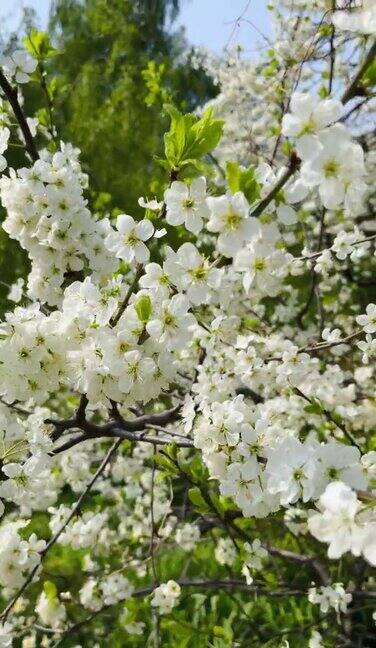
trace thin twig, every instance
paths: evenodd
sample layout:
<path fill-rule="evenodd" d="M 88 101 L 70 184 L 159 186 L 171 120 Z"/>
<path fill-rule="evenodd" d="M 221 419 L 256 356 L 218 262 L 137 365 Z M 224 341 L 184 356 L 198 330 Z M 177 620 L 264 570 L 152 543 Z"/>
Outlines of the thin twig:
<path fill-rule="evenodd" d="M 81 494 L 71 512 L 65 521 L 40 553 L 40 561 L 32 570 L 20 588 L 0 616 L 0 617 L 4 622 L 13 608 L 17 601 L 27 588 L 29 584 L 33 581 L 34 577 L 39 569 L 43 559 L 51 548 L 57 541 L 69 523 L 79 510 L 83 501 L 95 483 L 103 472 L 109 462 L 123 440 L 119 438 L 110 448 L 91 480 L 85 489 Z"/>
<path fill-rule="evenodd" d="M 328 410 L 325 407 L 321 406 L 321 410 L 328 422 L 332 423 L 341 430 L 350 443 L 356 447 L 361 452 L 361 447 L 353 436 L 351 432 L 347 429 L 345 425 L 343 424 Z M 314 404 L 311 398 L 304 394 L 299 388 L 295 386 L 294 388 L 297 394 L 309 403 Z"/>
<path fill-rule="evenodd" d="M 329 96 L 332 91 L 334 78 L 335 60 L 336 56 L 335 41 L 335 26 L 333 22 L 332 22 L 330 39 L 329 44 L 330 42 L 330 57 L 329 74 L 328 91 Z M 334 12 L 336 8 L 336 0 L 332 0 L 332 11 Z"/>
<path fill-rule="evenodd" d="M 111 326 L 115 326 L 117 324 L 124 312 L 129 303 L 129 301 L 138 284 L 138 283 L 143 271 L 143 267 L 140 263 L 136 268 L 136 272 L 133 280 L 129 287 L 124 299 L 117 312 L 110 322 Z"/>
<path fill-rule="evenodd" d="M 251 212 L 251 216 L 257 217 L 261 214 L 277 195 L 291 177 L 293 176 L 300 165 L 300 160 L 294 151 L 290 156 L 289 165 L 279 180 L 265 198 L 261 200 L 254 210 Z"/>

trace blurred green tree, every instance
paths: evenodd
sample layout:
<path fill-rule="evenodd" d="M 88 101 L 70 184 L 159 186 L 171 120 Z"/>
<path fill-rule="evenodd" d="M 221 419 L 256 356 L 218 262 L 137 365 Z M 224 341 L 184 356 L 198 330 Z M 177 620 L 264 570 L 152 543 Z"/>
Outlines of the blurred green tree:
<path fill-rule="evenodd" d="M 90 170 L 92 188 L 97 194 L 96 208 L 115 207 L 137 215 L 138 209 L 137 198 L 146 193 L 153 194 L 153 182 L 166 173 L 153 162 L 153 156 L 161 154 L 167 121 L 162 110 L 163 102 L 172 98 L 175 104 L 185 111 L 194 109 L 214 93 L 213 84 L 201 70 L 195 70 L 182 55 L 187 46 L 182 30 L 173 32 L 173 22 L 179 10 L 179 0 L 60 0 L 55 0 L 51 9 L 50 31 L 55 45 L 63 53 L 50 61 L 50 72 L 59 79 L 54 112 L 58 134 L 63 140 L 70 141 L 81 149 L 83 166 Z"/>

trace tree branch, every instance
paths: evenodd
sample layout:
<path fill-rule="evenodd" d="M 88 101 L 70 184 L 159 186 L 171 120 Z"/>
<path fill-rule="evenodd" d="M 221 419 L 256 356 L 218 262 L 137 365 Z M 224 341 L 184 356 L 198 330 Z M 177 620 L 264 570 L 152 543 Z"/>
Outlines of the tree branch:
<path fill-rule="evenodd" d="M 363 62 L 360 66 L 357 72 L 343 94 L 341 100 L 344 105 L 353 98 L 357 96 L 365 96 L 366 90 L 363 86 L 359 85 L 362 78 L 364 74 L 373 61 L 376 55 L 376 39 L 372 45 L 367 54 Z"/>
<path fill-rule="evenodd" d="M 300 160 L 295 152 L 292 152 L 290 156 L 289 165 L 283 174 L 280 179 L 265 198 L 260 201 L 256 208 L 252 211 L 250 215 L 254 217 L 258 217 L 272 201 L 287 182 L 296 172 L 300 165 Z"/>
<path fill-rule="evenodd" d="M 17 88 L 13 88 L 1 70 L 0 71 L 0 86 L 4 93 L 12 108 L 23 135 L 25 143 L 25 147 L 33 162 L 35 162 L 39 159 L 39 155 L 35 145 L 34 140 L 25 116 L 18 100 L 18 95 Z"/>
<path fill-rule="evenodd" d="M 111 320 L 110 325 L 114 326 L 117 324 L 129 303 L 131 297 L 138 284 L 138 282 L 143 272 L 143 267 L 141 263 L 137 267 L 135 275 L 133 280 L 129 287 L 124 299 L 117 312 Z"/>

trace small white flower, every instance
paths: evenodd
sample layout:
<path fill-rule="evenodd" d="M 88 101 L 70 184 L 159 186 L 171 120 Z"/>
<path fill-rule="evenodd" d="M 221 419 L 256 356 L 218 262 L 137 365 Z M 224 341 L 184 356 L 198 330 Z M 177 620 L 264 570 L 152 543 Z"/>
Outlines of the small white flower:
<path fill-rule="evenodd" d="M 138 203 L 142 208 L 147 209 L 154 211 L 158 211 L 162 208 L 163 204 L 163 202 L 159 202 L 155 199 L 150 200 L 146 200 L 142 197 L 138 198 Z"/>
<path fill-rule="evenodd" d="M 153 224 L 147 219 L 137 222 L 129 215 L 123 214 L 117 217 L 116 225 L 117 233 L 111 232 L 106 239 L 106 244 L 108 249 L 116 254 L 116 257 L 131 263 L 134 259 L 137 263 L 144 263 L 148 261 L 150 254 L 145 242 L 153 236 L 154 228 Z"/>
<path fill-rule="evenodd" d="M 357 347 L 363 352 L 362 359 L 362 363 L 368 364 L 369 360 L 376 355 L 376 338 L 372 338 L 371 334 L 367 334 L 365 341 L 361 341 L 357 342 Z"/>
<path fill-rule="evenodd" d="M 356 317 L 357 323 L 363 328 L 365 332 L 371 334 L 376 332 L 376 304 L 371 303 L 367 305 L 365 314 Z"/>
<path fill-rule="evenodd" d="M 217 244 L 218 250 L 227 257 L 233 257 L 245 243 L 258 235 L 260 230 L 260 225 L 257 219 L 249 216 L 249 205 L 243 193 L 239 192 L 232 194 L 229 191 L 226 195 L 208 198 L 207 200 L 210 211 L 210 218 L 207 225 L 207 229 L 211 232 L 215 232 L 219 234 Z"/>
<path fill-rule="evenodd" d="M 151 605 L 159 609 L 160 614 L 169 614 L 172 610 L 178 603 L 181 591 L 179 584 L 172 580 L 170 580 L 166 583 L 163 583 L 153 591 L 153 596 L 151 601 Z"/>
<path fill-rule="evenodd" d="M 341 337 L 341 333 L 340 329 L 336 329 L 324 328 L 322 335 L 323 340 L 324 340 L 329 343 L 338 341 Z"/>
<path fill-rule="evenodd" d="M 14 77 L 16 82 L 21 84 L 29 82 L 30 74 L 34 72 L 37 66 L 37 61 L 33 58 L 24 50 L 17 50 L 10 55 L 11 56 L 4 57 L 0 63 L 4 69 L 6 75 L 11 78 Z"/>
<path fill-rule="evenodd" d="M 330 124 L 336 122 L 341 116 L 343 112 L 343 107 L 340 101 L 333 99 L 326 99 L 320 100 L 306 93 L 299 93 L 297 92 L 292 95 L 290 105 L 290 112 L 283 117 L 282 124 L 282 133 L 287 136 L 296 138 L 296 149 L 300 158 L 305 159 L 312 159 L 320 151 L 321 145 L 316 135 Z"/>
<path fill-rule="evenodd" d="M 308 592 L 308 599 L 311 603 L 320 605 L 320 611 L 326 614 L 331 607 L 338 613 L 339 612 L 347 613 L 347 606 L 352 600 L 352 595 L 346 592 L 342 583 L 334 583 L 333 585 L 327 586 L 322 586 L 318 588 L 314 587 L 310 588 Z"/>
<path fill-rule="evenodd" d="M 311 636 L 309 641 L 308 648 L 323 648 L 323 644 L 321 642 L 322 638 L 321 634 L 317 631 L 314 630 Z"/>
<path fill-rule="evenodd" d="M 218 542 L 214 552 L 215 558 L 219 564 L 232 566 L 236 559 L 237 553 L 234 545 L 231 538 L 220 538 Z"/>
<path fill-rule="evenodd" d="M 166 205 L 166 219 L 169 224 L 175 226 L 185 224 L 186 229 L 196 234 L 203 228 L 203 219 L 208 217 L 208 210 L 206 202 L 206 181 L 204 177 L 200 177 L 193 180 L 190 186 L 180 181 L 174 181 L 164 194 Z"/>
<path fill-rule="evenodd" d="M 22 298 L 23 294 L 24 279 L 23 278 L 19 278 L 16 282 L 12 284 L 9 291 L 7 296 L 8 300 L 18 303 Z"/>

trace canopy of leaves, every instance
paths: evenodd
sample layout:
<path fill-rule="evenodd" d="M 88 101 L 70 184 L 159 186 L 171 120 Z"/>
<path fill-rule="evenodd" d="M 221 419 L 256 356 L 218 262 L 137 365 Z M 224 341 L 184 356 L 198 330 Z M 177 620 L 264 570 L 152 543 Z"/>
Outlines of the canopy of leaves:
<path fill-rule="evenodd" d="M 181 54 L 186 44 L 182 33 L 173 31 L 172 21 L 180 4 L 175 0 L 138 1 L 124 0 L 87 0 L 84 4 L 75 0 L 59 0 L 54 4 L 50 24 L 53 41 L 62 54 L 50 60 L 50 71 L 58 77 L 59 86 L 55 116 L 59 136 L 66 141 L 71 141 L 81 149 L 83 163 L 90 169 L 93 188 L 97 193 L 97 208 L 111 206 L 135 215 L 139 208 L 136 200 L 147 191 L 153 194 L 153 182 L 166 175 L 153 162 L 153 156 L 163 153 L 163 135 L 168 121 L 162 110 L 162 103 L 170 98 L 183 111 L 194 109 L 213 93 L 213 85 L 204 74 L 182 61 Z"/>

